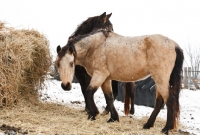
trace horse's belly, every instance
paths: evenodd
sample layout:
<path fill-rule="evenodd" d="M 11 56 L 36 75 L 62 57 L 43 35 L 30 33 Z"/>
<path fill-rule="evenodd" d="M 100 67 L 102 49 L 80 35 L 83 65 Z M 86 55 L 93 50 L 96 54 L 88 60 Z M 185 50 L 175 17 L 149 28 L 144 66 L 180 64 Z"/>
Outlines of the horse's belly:
<path fill-rule="evenodd" d="M 111 72 L 110 77 L 111 80 L 115 80 L 125 82 L 129 82 L 133 81 L 142 80 L 148 77 L 150 74 L 147 68 L 136 67 L 130 68 L 131 67 L 126 68 L 128 67 L 122 67 L 124 68 L 119 68 L 117 69 L 113 72 Z"/>

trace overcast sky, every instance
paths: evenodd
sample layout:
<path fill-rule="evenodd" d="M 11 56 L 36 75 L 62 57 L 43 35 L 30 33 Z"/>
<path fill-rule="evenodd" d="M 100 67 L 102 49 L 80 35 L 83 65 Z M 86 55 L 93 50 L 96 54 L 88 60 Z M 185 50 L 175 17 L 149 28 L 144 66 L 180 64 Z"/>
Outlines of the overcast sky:
<path fill-rule="evenodd" d="M 175 41 L 184 49 L 184 45 L 189 42 L 193 44 L 200 45 L 200 1 L 196 0 L 117 0 L 48 0 L 0 0 L 0 21 L 4 21 L 10 24 L 10 26 L 21 28 L 27 28 L 31 29 L 33 28 L 41 32 L 46 35 L 49 40 L 54 54 L 57 46 L 58 45 L 64 46 L 66 43 L 68 38 L 74 31 L 80 23 L 90 17 L 102 14 L 103 12 L 112 13 L 112 15 L 110 19 L 113 24 L 114 30 L 116 33 L 127 36 L 137 36 L 149 34 L 161 34 L 167 36 Z"/>

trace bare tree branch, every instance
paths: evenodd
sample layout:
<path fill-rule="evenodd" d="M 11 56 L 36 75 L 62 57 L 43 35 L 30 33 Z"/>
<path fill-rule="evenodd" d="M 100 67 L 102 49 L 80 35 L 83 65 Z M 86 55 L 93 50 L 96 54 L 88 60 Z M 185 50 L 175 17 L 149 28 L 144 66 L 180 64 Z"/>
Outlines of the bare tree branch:
<path fill-rule="evenodd" d="M 195 71 L 195 72 L 192 72 L 192 76 L 195 77 L 199 74 L 196 72 L 197 71 L 199 71 L 200 69 L 200 45 L 198 45 L 189 43 L 188 42 L 187 47 L 185 50 L 187 55 L 189 59 L 189 61 L 192 71 Z"/>

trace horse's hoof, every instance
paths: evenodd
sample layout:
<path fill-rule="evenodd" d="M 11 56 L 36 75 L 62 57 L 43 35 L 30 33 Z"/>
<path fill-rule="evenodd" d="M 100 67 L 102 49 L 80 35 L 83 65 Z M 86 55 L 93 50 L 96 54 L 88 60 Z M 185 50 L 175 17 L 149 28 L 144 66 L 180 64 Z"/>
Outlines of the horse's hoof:
<path fill-rule="evenodd" d="M 92 120 L 90 121 L 96 120 L 96 116 L 100 113 L 97 111 L 92 113 L 90 112 L 88 112 L 88 120 Z"/>
<path fill-rule="evenodd" d="M 94 121 L 95 120 L 96 120 L 94 116 L 88 115 L 88 120 Z"/>
<path fill-rule="evenodd" d="M 131 109 L 129 113 L 132 115 L 136 112 L 135 111 L 134 109 Z"/>
<path fill-rule="evenodd" d="M 130 114 L 133 115 L 134 115 L 134 111 L 130 110 Z"/>
<path fill-rule="evenodd" d="M 147 123 L 143 126 L 143 129 L 150 129 L 151 125 L 150 127 Z"/>
<path fill-rule="evenodd" d="M 110 113 L 106 110 L 104 110 L 101 115 L 104 116 Z"/>
<path fill-rule="evenodd" d="M 110 118 L 107 122 L 109 123 L 112 122 L 118 121 L 119 123 L 119 119 Z"/>
<path fill-rule="evenodd" d="M 168 135 L 168 131 L 169 131 L 166 127 L 162 129 L 162 133 L 167 134 Z"/>

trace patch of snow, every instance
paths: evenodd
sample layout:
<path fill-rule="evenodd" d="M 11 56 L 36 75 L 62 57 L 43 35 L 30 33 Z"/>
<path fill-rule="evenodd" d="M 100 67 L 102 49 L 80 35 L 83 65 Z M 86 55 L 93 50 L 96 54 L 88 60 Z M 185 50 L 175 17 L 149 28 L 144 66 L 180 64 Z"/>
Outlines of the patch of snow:
<path fill-rule="evenodd" d="M 189 132 L 192 134 L 200 134 L 200 97 L 200 90 L 194 91 L 193 91 L 186 89 L 182 89 L 180 95 L 180 122 L 184 127 L 185 128 L 180 130 Z M 85 102 L 82 94 L 80 85 L 77 83 L 73 83 L 72 86 L 72 90 L 68 91 L 66 91 L 62 90 L 61 86 L 61 82 L 56 80 L 46 80 L 45 82 L 46 86 L 47 86 L 45 90 L 40 90 L 41 98 L 42 101 L 52 102 L 69 106 L 73 108 L 80 108 L 84 109 L 85 105 Z M 95 94 L 94 97 L 95 102 L 100 112 L 103 112 L 106 106 L 106 103 L 102 90 L 99 88 Z M 134 117 L 138 117 L 139 118 L 146 116 L 150 117 L 150 115 L 153 110 L 153 108 L 144 106 L 141 106 L 135 105 L 135 112 Z M 124 116 L 124 105 L 125 104 L 120 101 L 115 100 L 114 104 L 117 111 L 120 116 Z M 157 116 L 164 119 L 166 119 L 167 112 L 166 105 L 163 110 L 162 108 L 160 112 Z"/>

